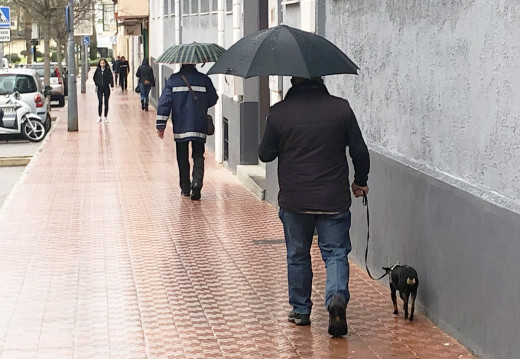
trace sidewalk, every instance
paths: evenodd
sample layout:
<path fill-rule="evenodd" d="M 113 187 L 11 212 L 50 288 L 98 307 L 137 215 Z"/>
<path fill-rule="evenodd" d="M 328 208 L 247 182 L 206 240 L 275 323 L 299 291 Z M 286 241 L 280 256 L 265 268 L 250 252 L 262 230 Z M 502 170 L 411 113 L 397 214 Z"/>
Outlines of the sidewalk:
<path fill-rule="evenodd" d="M 383 284 L 371 282 L 361 269 L 351 265 L 351 299 L 348 309 L 349 335 L 344 339 L 331 339 L 327 332 L 328 316 L 323 304 L 325 273 L 317 247 L 313 246 L 314 280 L 312 327 L 296 327 L 286 321 L 290 308 L 287 302 L 285 251 L 282 226 L 273 207 L 250 194 L 226 168 L 215 164 L 211 154 L 206 154 L 206 175 L 201 201 L 196 202 L 181 196 L 170 123 L 163 142 L 155 136 L 155 111 L 141 112 L 138 95 L 115 90 L 110 100 L 109 124 L 97 124 L 97 99 L 91 86 L 85 94 L 79 94 L 79 132 L 67 132 L 67 117 L 61 117 L 41 152 L 34 158 L 12 200 L 3 207 L 0 218 L 0 353 L 3 358 L 287 358 L 473 358 L 470 353 L 419 313 L 413 323 L 393 315 L 389 291 Z"/>

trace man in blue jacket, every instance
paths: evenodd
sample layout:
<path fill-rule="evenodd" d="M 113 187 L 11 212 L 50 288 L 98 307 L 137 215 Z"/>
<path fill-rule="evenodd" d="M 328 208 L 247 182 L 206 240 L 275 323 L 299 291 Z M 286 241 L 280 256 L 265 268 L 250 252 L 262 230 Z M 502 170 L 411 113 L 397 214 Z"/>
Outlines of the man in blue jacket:
<path fill-rule="evenodd" d="M 215 105 L 218 99 L 216 91 L 210 78 L 196 69 L 194 65 L 184 63 L 180 71 L 170 76 L 166 83 L 158 103 L 156 127 L 158 135 L 162 140 L 168 119 L 171 113 L 172 118 L 174 138 L 176 143 L 176 151 L 180 177 L 181 196 L 190 196 L 191 190 L 191 200 L 200 200 L 204 173 L 204 156 L 207 131 L 207 122 L 206 117 L 207 109 Z M 192 180 L 190 180 L 190 166 L 188 154 L 190 141 L 192 146 L 193 169 Z"/>

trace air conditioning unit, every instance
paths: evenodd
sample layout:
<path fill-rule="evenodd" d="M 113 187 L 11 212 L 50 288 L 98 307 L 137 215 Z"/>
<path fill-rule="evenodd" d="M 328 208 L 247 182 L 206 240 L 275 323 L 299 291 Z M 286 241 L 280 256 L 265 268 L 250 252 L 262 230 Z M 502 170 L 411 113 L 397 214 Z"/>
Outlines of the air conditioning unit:
<path fill-rule="evenodd" d="M 136 24 L 134 25 L 125 25 L 124 28 L 124 35 L 129 36 L 140 36 L 141 34 L 141 26 L 140 24 Z"/>

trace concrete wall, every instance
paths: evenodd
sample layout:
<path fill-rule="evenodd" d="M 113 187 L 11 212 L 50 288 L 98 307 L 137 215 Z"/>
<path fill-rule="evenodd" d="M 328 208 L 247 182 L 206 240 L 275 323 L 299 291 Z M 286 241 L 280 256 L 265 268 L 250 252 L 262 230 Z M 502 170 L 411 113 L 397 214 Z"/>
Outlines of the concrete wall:
<path fill-rule="evenodd" d="M 345 51 L 360 67 L 360 76 L 339 75 L 326 77 L 326 83 L 332 93 L 349 99 L 372 153 L 372 168 L 369 180 L 372 235 L 370 265 L 374 270 L 398 260 L 416 267 L 420 276 L 419 301 L 428 316 L 478 355 L 491 358 L 520 358 L 520 307 L 518 303 L 520 262 L 520 137 L 518 133 L 520 116 L 520 72 L 520 48 L 516 39 L 520 38 L 520 3 L 515 0 L 496 0 L 420 1 L 406 2 L 366 0 L 337 1 L 325 0 L 318 4 L 317 31 Z M 363 261 L 366 233 L 364 208 L 357 202 L 353 205 L 352 258 L 359 263 Z"/>
<path fill-rule="evenodd" d="M 359 77 L 337 76 L 327 82 L 332 92 L 351 99 L 368 141 L 383 148 L 389 156 L 402 155 L 418 165 L 428 167 L 438 174 L 457 178 L 465 191 L 475 186 L 479 194 L 520 213 L 520 144 L 518 130 L 520 118 L 520 77 L 513 74 L 520 74 L 520 48 L 517 41 L 508 40 L 520 38 L 520 3 L 516 0 L 463 0 L 436 2 L 422 1 L 407 2 L 354 0 L 350 1 L 327 1 L 325 35 L 345 51 L 361 67 Z"/>

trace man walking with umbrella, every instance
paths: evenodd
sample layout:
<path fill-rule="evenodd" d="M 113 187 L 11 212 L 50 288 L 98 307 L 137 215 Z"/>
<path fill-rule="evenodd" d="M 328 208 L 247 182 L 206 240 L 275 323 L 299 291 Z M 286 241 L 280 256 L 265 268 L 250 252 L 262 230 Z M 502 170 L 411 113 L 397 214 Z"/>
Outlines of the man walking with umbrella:
<path fill-rule="evenodd" d="M 181 196 L 190 196 L 192 200 L 200 200 L 204 173 L 204 157 L 206 137 L 208 132 L 206 115 L 207 109 L 215 105 L 218 99 L 216 91 L 210 78 L 197 70 L 193 64 L 183 64 L 180 71 L 170 76 L 158 101 L 156 128 L 158 135 L 162 140 L 168 118 L 171 113 L 180 179 Z M 192 179 L 190 179 L 189 146 L 191 142 L 193 165 Z"/>
<path fill-rule="evenodd" d="M 347 147 L 353 161 L 355 174 L 351 189 L 356 198 L 368 193 L 369 153 L 353 112 L 347 101 L 330 95 L 320 77 L 331 74 L 357 74 L 358 68 L 339 48 L 321 36 L 284 25 L 280 25 L 251 34 L 238 41 L 225 52 L 208 73 L 221 73 L 245 77 L 272 75 L 292 76 L 292 86 L 283 101 L 271 107 L 264 134 L 259 149 L 259 158 L 266 163 L 278 159 L 279 204 L 280 210 L 279 215 L 284 227 L 287 256 L 289 303 L 293 308 L 287 319 L 297 325 L 309 325 L 311 309 L 312 270 L 310 252 L 314 231 L 318 232 L 318 245 L 326 266 L 327 278 L 325 293 L 325 303 L 329 313 L 329 324 L 328 331 L 334 338 L 347 334 L 346 307 L 350 297 L 348 288 L 349 274 L 348 255 L 351 249 L 349 233 L 351 222 L 350 207 L 351 203 L 346 152 Z"/>
<path fill-rule="evenodd" d="M 259 150 L 259 158 L 266 163 L 278 158 L 279 202 L 279 216 L 283 223 L 286 243 L 289 291 L 289 302 L 293 308 L 287 319 L 297 325 L 310 325 L 312 274 L 310 251 L 315 227 L 318 234 L 318 244 L 327 270 L 326 294 L 326 305 L 329 312 L 329 334 L 336 337 L 347 334 L 346 307 L 350 297 L 348 287 L 349 274 L 348 255 L 351 249 L 349 230 L 351 224 L 349 183 L 346 153 L 347 146 L 353 162 L 355 172 L 352 192 L 356 198 L 368 193 L 369 152 L 364 141 L 354 114 L 347 101 L 330 95 L 320 78 L 309 79 L 293 78 L 291 88 L 283 101 L 271 108 Z"/>
<path fill-rule="evenodd" d="M 158 102 L 156 127 L 158 136 L 162 139 L 168 118 L 171 113 L 180 179 L 181 196 L 190 196 L 192 200 L 200 200 L 204 173 L 204 157 L 206 136 L 214 134 L 214 126 L 211 117 L 207 115 L 207 110 L 216 104 L 218 96 L 210 78 L 196 69 L 195 64 L 200 63 L 215 62 L 226 50 L 215 44 L 194 42 L 189 44 L 181 44 L 172 46 L 157 58 L 156 63 L 182 64 L 180 71 L 172 75 L 168 79 Z M 191 143 L 193 166 L 192 178 L 190 180 L 189 143 Z"/>

